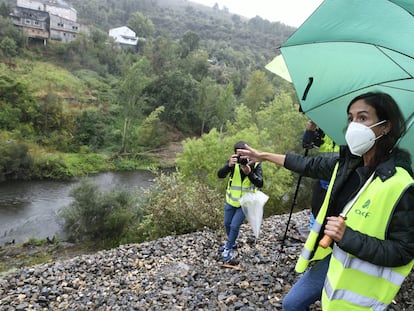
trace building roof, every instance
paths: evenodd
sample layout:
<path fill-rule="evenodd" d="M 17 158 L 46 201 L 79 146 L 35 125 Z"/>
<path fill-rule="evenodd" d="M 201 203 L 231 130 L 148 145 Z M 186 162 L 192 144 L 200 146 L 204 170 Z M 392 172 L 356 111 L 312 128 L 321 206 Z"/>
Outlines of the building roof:
<path fill-rule="evenodd" d="M 43 4 L 65 8 L 70 9 L 72 8 L 66 1 L 62 0 L 35 0 Z"/>
<path fill-rule="evenodd" d="M 128 27 L 127 26 L 124 26 L 115 28 L 109 30 L 109 36 L 113 37 L 115 40 L 117 42 L 124 45 L 129 45 L 133 46 L 137 45 L 138 39 L 135 32 Z"/>
<path fill-rule="evenodd" d="M 47 12 L 35 10 L 27 8 L 19 7 L 15 7 L 13 11 L 10 15 L 12 16 L 24 18 L 41 21 L 46 21 L 49 17 L 49 13 Z"/>

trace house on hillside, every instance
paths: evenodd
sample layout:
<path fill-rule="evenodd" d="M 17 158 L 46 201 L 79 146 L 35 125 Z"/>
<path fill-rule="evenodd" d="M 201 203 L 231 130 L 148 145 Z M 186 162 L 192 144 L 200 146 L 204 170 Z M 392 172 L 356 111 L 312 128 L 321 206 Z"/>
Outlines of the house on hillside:
<path fill-rule="evenodd" d="M 136 49 L 137 47 L 138 41 L 138 37 L 137 37 L 135 32 L 128 27 L 127 26 L 124 26 L 115 28 L 109 30 L 109 36 L 113 38 L 122 48 L 131 48 Z"/>
<path fill-rule="evenodd" d="M 22 27 L 29 35 L 31 38 L 31 26 L 27 18 L 28 14 L 36 15 L 48 16 L 47 21 L 47 30 L 48 38 L 44 38 L 44 42 L 46 45 L 47 39 L 58 40 L 64 42 L 70 42 L 75 40 L 80 31 L 88 32 L 88 29 L 77 22 L 77 11 L 63 0 L 17 0 L 17 6 L 11 14 L 12 19 L 15 26 Z"/>
<path fill-rule="evenodd" d="M 30 9 L 18 7 L 16 7 L 10 15 L 14 26 L 21 28 L 25 31 L 28 37 L 37 40 L 42 40 L 45 45 L 50 35 L 49 30 L 50 18 L 47 12 Z"/>
<path fill-rule="evenodd" d="M 80 30 L 80 24 L 74 21 L 65 18 L 61 16 L 50 14 L 50 40 L 59 40 L 65 42 L 69 42 L 75 40 Z"/>
<path fill-rule="evenodd" d="M 49 14 L 59 16 L 72 21 L 77 22 L 77 11 L 67 3 L 62 0 L 17 0 L 17 7 L 21 7 L 28 8 L 35 10 L 48 12 Z"/>

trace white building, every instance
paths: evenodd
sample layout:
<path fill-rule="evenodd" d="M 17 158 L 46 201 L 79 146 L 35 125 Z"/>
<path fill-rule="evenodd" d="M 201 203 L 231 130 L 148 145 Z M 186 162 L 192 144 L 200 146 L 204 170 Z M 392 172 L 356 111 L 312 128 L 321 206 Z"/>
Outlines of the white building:
<path fill-rule="evenodd" d="M 128 27 L 126 26 L 121 26 L 123 27 L 114 28 L 109 30 L 109 36 L 115 39 L 115 42 L 119 43 L 121 47 L 131 47 L 135 48 L 137 45 L 138 41 L 138 37 L 137 37 L 135 32 Z"/>

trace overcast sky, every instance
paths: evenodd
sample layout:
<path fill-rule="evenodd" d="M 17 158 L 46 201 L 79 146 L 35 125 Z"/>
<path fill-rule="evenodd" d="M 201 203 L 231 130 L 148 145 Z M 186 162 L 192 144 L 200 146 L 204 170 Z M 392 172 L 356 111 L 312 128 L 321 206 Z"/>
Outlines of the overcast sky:
<path fill-rule="evenodd" d="M 250 18 L 254 17 L 258 15 L 264 19 L 274 22 L 278 21 L 290 26 L 299 27 L 306 19 L 320 4 L 324 0 L 189 0 L 191 1 L 200 3 L 211 7 L 217 2 L 221 10 L 226 5 L 230 12 Z"/>

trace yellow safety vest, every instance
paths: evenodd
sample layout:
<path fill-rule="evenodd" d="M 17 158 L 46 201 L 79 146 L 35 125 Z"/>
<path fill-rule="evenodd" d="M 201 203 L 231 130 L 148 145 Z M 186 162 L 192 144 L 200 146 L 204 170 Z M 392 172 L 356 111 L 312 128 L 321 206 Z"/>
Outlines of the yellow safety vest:
<path fill-rule="evenodd" d="M 387 307 L 398 292 L 404 280 L 411 270 L 414 264 L 414 260 L 404 266 L 396 267 L 388 267 L 378 266 L 358 258 L 344 251 L 335 245 L 332 254 L 322 296 L 322 307 L 324 311 L 358 310 L 383 310 Z M 414 181 L 407 171 L 397 166 L 397 173 L 384 182 L 377 176 L 360 195 L 347 215 L 347 226 L 364 234 L 384 240 L 388 223 L 394 209 L 401 196 L 408 187 L 414 184 Z"/>
<path fill-rule="evenodd" d="M 295 269 L 298 273 L 304 272 L 309 265 L 310 261 L 323 259 L 332 252 L 332 247 L 323 248 L 319 246 L 316 242 L 321 230 L 323 224 L 325 220 L 329 202 L 329 200 L 334 182 L 339 165 L 339 163 L 337 163 L 334 169 L 327 191 L 327 193 L 317 216 L 308 236 L 298 260 L 296 264 Z"/>
<path fill-rule="evenodd" d="M 233 175 L 229 179 L 226 192 L 226 202 L 234 207 L 241 207 L 239 200 L 245 193 L 250 192 L 255 192 L 257 189 L 250 181 L 247 175 L 242 182 L 240 170 L 240 165 L 235 163 Z M 255 163 L 255 167 L 259 164 L 257 163 L 259 162 Z"/>
<path fill-rule="evenodd" d="M 319 147 L 319 152 L 323 153 L 324 152 L 339 152 L 340 147 L 336 144 L 335 143 L 330 137 L 325 134 L 323 138 L 323 145 L 322 143 Z"/>

